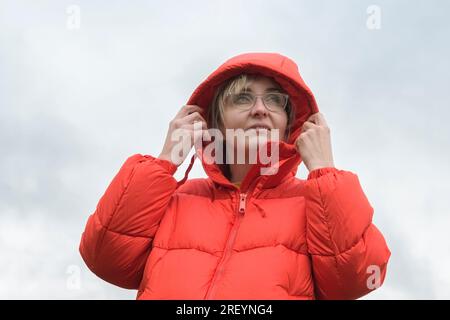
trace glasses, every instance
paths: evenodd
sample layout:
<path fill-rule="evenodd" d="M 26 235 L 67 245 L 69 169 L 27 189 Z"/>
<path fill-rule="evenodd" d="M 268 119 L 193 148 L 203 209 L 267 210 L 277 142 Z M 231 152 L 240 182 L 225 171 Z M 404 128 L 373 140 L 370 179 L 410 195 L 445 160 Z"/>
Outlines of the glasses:
<path fill-rule="evenodd" d="M 231 94 L 227 95 L 226 100 L 227 104 L 245 111 L 250 110 L 255 104 L 258 97 L 262 97 L 262 101 L 265 106 L 269 111 L 278 112 L 285 110 L 289 97 L 289 95 L 282 93 L 275 92 L 273 93 L 268 93 L 260 95 L 256 95 L 248 92 L 241 92 L 243 93 Z"/>

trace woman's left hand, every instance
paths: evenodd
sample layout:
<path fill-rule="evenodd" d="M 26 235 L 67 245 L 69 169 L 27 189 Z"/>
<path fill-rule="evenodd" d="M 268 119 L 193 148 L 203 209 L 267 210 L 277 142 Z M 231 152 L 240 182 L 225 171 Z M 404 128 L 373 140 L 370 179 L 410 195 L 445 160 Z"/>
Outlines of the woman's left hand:
<path fill-rule="evenodd" d="M 332 153 L 330 133 L 330 130 L 323 115 L 319 112 L 310 116 L 304 124 L 303 124 L 301 133 L 295 143 L 297 150 L 300 154 L 303 161 L 310 172 L 319 168 L 330 167 L 334 167 L 334 163 Z"/>

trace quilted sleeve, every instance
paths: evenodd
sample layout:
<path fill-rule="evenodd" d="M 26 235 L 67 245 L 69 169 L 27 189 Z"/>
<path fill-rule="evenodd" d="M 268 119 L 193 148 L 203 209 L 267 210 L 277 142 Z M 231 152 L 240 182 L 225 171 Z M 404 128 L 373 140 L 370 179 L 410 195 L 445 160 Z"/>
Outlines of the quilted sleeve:
<path fill-rule="evenodd" d="M 177 168 L 173 163 L 146 155 L 135 154 L 127 159 L 116 175 L 99 201 L 95 211 L 89 218 L 81 239 L 79 250 L 82 257 L 89 269 L 104 280 L 121 287 L 131 289 L 137 289 L 140 283 L 147 258 L 151 249 L 151 244 L 170 199 L 177 187 L 177 183 L 173 175 Z"/>
<path fill-rule="evenodd" d="M 306 196 L 307 242 L 309 254 L 311 255 L 315 292 L 318 299 L 356 299 L 381 286 L 385 279 L 387 264 L 391 254 L 383 236 L 372 222 L 373 210 L 360 185 L 358 177 L 350 172 L 330 167 L 313 170 L 309 173 L 306 183 Z"/>

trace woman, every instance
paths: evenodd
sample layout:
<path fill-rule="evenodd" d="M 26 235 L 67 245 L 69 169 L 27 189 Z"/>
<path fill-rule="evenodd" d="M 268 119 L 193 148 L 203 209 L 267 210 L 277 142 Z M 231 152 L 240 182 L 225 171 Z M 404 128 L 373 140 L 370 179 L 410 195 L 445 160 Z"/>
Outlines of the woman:
<path fill-rule="evenodd" d="M 106 281 L 125 288 L 138 289 L 137 299 L 356 299 L 377 288 L 383 283 L 390 252 L 381 233 L 372 223 L 373 210 L 364 193 L 355 174 L 335 168 L 331 151 L 330 132 L 323 115 L 319 113 L 314 97 L 299 75 L 297 65 L 287 57 L 271 53 L 251 53 L 237 56 L 227 61 L 202 82 L 171 122 L 165 143 L 159 156 L 135 154 L 127 160 L 109 186 L 88 222 L 80 244 L 80 253 L 90 269 Z M 188 154 L 179 152 L 179 141 L 173 141 L 174 133 L 182 130 L 187 137 L 188 150 L 196 143 L 196 151 L 182 180 L 178 182 L 172 176 Z M 186 179 L 196 157 L 200 158 L 208 179 Z M 264 163 L 259 152 L 254 162 L 251 154 L 254 146 L 277 155 L 273 163 Z M 302 160 L 309 171 L 307 181 L 294 177 Z M 254 133 L 242 139 L 225 134 L 231 128 Z M 212 141 L 224 142 L 223 149 L 217 148 L 211 153 L 206 152 Z M 260 139 L 273 132 L 278 133 L 279 138 Z M 244 161 L 236 161 L 239 149 L 243 150 Z M 210 128 L 222 133 L 213 137 Z"/>

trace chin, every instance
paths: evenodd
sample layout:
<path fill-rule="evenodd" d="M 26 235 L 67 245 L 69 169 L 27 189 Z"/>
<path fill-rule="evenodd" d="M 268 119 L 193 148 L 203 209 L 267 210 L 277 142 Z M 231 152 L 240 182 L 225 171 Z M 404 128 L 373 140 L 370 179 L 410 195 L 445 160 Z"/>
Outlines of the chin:
<path fill-rule="evenodd" d="M 250 141 L 246 141 L 245 145 L 243 145 L 243 147 L 246 153 L 247 153 L 252 150 L 258 152 L 260 148 L 265 147 L 267 143 L 267 140 L 259 140 L 256 138 L 252 138 L 248 140 Z"/>

